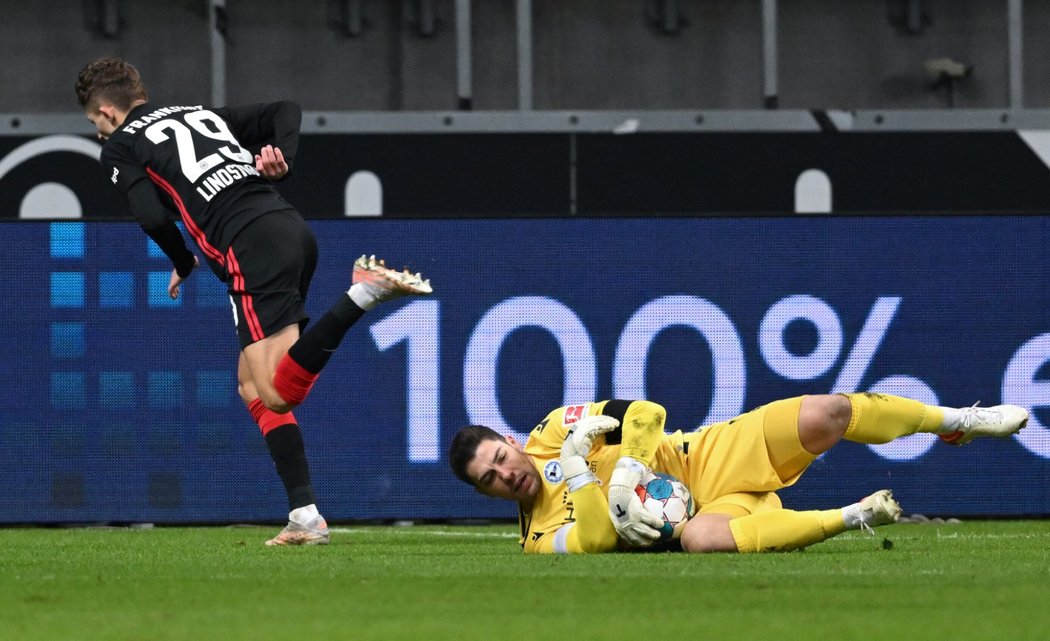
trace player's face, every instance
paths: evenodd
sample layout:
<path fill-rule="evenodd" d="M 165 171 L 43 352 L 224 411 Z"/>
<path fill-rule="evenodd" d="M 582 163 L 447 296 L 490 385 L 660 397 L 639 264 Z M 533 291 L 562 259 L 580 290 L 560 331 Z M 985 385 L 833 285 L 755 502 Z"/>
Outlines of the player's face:
<path fill-rule="evenodd" d="M 473 458 L 467 467 L 467 473 L 474 483 L 479 492 L 489 496 L 513 500 L 520 502 L 529 502 L 535 498 L 541 487 L 540 475 L 530 459 L 512 436 L 506 441 L 485 439 L 479 443 Z"/>
<path fill-rule="evenodd" d="M 110 135 L 112 135 L 120 123 L 116 122 L 116 118 L 112 108 L 107 109 L 105 106 L 101 106 L 98 110 L 87 110 L 85 113 L 87 117 L 95 126 L 97 130 L 99 140 L 106 141 Z"/>

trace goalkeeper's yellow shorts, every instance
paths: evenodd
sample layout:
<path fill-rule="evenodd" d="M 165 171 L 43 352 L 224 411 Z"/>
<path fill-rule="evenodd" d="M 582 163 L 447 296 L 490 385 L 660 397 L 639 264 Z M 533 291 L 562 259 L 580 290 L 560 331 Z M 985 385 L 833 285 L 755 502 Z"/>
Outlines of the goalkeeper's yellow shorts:
<path fill-rule="evenodd" d="M 806 467 L 815 457 L 802 447 L 798 434 L 798 420 L 802 396 L 773 402 L 727 421 L 715 424 L 693 433 L 683 434 L 683 450 L 679 457 L 682 477 L 687 483 L 699 512 L 715 512 L 741 516 L 759 511 L 781 508 L 781 502 L 774 492 L 795 483 Z"/>

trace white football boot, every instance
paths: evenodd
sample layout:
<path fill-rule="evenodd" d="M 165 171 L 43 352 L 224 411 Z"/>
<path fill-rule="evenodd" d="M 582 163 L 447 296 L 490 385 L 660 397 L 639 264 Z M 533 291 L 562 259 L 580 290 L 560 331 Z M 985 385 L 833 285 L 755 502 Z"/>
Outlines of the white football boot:
<path fill-rule="evenodd" d="M 894 498 L 890 489 L 882 489 L 861 500 L 858 504 L 860 509 L 859 514 L 860 528 L 871 533 L 874 527 L 894 523 L 898 521 L 902 512 L 902 508 Z"/>
<path fill-rule="evenodd" d="M 891 490 L 884 489 L 876 492 L 855 503 L 842 508 L 842 517 L 847 530 L 861 530 L 870 534 L 874 535 L 874 527 L 890 524 L 898 521 L 902 511 L 900 506 L 893 497 Z"/>
<path fill-rule="evenodd" d="M 434 293 L 428 278 L 424 280 L 419 273 L 413 274 L 407 269 L 400 272 L 386 267 L 383 260 L 376 260 L 375 256 L 367 257 L 363 255 L 354 262 L 352 278 L 352 283 L 356 285 L 360 284 L 377 303 L 386 301 L 406 295 L 425 295 Z"/>
<path fill-rule="evenodd" d="M 955 445 L 963 445 L 978 437 L 989 436 L 1004 438 L 1014 434 L 1026 426 L 1029 416 L 1028 412 L 1024 408 L 1013 405 L 999 405 L 985 408 L 975 406 L 961 409 L 962 416 L 958 430 L 948 434 L 940 434 L 939 437 L 946 442 Z"/>
<path fill-rule="evenodd" d="M 305 525 L 292 521 L 275 537 L 265 542 L 267 546 L 303 545 L 325 545 L 329 543 L 329 530 L 326 522 L 323 517 L 318 516 Z"/>

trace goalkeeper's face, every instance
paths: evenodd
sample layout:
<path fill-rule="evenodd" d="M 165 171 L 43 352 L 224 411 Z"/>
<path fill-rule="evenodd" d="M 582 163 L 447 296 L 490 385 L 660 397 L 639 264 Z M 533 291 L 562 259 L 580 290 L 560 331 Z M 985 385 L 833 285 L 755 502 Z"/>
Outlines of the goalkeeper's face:
<path fill-rule="evenodd" d="M 467 473 L 480 493 L 490 496 L 528 503 L 535 499 L 541 487 L 540 475 L 529 456 L 524 452 L 520 444 L 512 437 L 507 437 L 507 441 L 491 439 L 482 440 L 478 445 L 473 459 L 467 465 Z"/>

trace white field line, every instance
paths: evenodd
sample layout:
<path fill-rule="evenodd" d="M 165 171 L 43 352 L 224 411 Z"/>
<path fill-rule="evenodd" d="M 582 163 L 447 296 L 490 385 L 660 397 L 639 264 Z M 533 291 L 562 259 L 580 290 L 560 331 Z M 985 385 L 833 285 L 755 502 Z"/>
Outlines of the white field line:
<path fill-rule="evenodd" d="M 476 532 L 431 530 L 415 527 L 390 526 L 365 529 L 353 528 L 343 528 L 331 527 L 329 532 L 351 534 L 375 534 L 385 536 L 394 533 L 441 537 L 491 538 L 509 538 L 518 539 L 521 535 L 511 532 Z"/>

